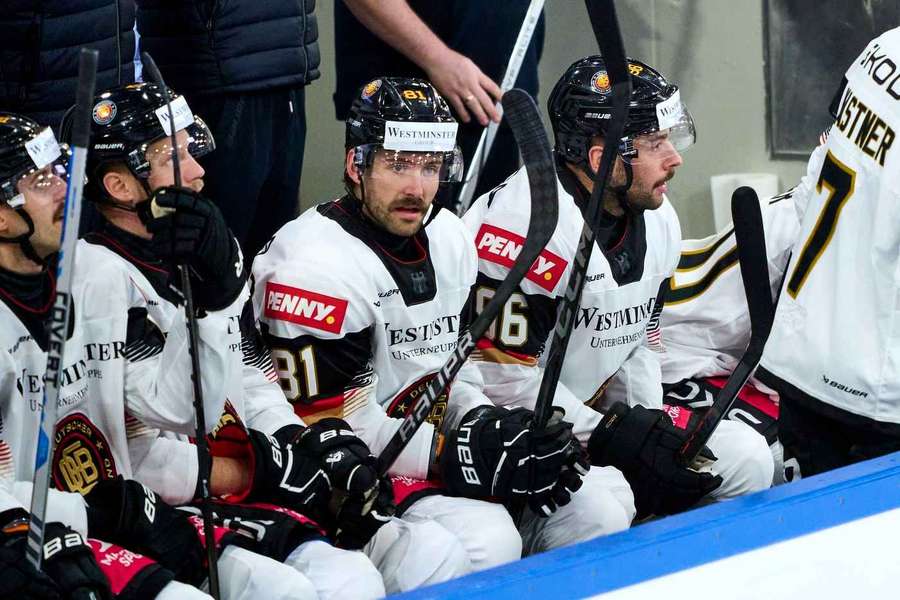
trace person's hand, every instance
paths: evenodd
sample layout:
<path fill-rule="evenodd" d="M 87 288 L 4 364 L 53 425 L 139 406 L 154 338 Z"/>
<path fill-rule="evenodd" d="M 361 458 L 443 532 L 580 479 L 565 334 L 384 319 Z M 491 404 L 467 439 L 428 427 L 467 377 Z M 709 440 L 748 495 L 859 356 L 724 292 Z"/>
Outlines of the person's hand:
<path fill-rule="evenodd" d="M 500 115 L 496 107 L 502 95 L 500 87 L 479 69 L 475 63 L 465 56 L 448 48 L 436 54 L 436 58 L 423 66 L 430 81 L 450 104 L 463 123 L 468 123 L 473 116 L 483 126 L 487 126 L 490 120 L 500 122 Z"/>

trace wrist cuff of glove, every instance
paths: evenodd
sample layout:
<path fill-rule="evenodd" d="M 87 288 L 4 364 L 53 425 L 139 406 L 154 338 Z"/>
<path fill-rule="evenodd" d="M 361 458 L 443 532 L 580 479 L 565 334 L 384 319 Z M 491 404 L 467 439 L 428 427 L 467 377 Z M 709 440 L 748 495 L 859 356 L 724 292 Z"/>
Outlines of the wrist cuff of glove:
<path fill-rule="evenodd" d="M 250 429 L 248 433 L 248 443 L 250 450 L 246 457 L 247 467 L 250 471 L 249 475 L 250 487 L 244 494 L 230 497 L 228 502 L 239 502 L 255 500 L 264 501 L 270 499 L 267 491 L 271 485 L 265 466 L 264 453 L 268 454 L 272 453 L 272 443 L 268 436 L 258 431 Z"/>
<path fill-rule="evenodd" d="M 656 411 L 651 411 L 641 406 L 630 407 L 623 403 L 617 402 L 611 406 L 588 440 L 588 454 L 593 465 L 623 467 L 638 454 L 646 438 L 654 427 L 659 417 Z"/>
<path fill-rule="evenodd" d="M 290 424 L 292 425 L 287 425 L 281 428 L 272 435 L 283 445 L 294 443 L 299 437 L 305 429 L 302 425 L 296 424 Z"/>
<path fill-rule="evenodd" d="M 492 416 L 494 416 L 502 412 L 506 412 L 505 409 L 490 405 L 480 405 L 468 411 L 459 422 L 460 424 L 469 422 L 473 420 L 486 418 Z"/>

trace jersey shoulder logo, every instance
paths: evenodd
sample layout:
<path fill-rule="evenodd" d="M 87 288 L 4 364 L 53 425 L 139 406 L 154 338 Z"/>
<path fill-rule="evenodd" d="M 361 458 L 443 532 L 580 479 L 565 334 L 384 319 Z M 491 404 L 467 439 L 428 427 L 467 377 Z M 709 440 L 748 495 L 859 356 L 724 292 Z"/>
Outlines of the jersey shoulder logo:
<path fill-rule="evenodd" d="M 487 224 L 482 224 L 476 237 L 476 247 L 479 258 L 510 269 L 521 251 L 525 240 L 524 236 Z M 526 278 L 549 292 L 554 290 L 568 263 L 562 257 L 544 248 L 527 273 Z"/>
<path fill-rule="evenodd" d="M 290 322 L 332 333 L 340 333 L 349 303 L 346 300 L 298 288 L 271 282 L 266 282 L 264 315 L 269 318 Z"/>
<path fill-rule="evenodd" d="M 113 479 L 118 475 L 111 449 L 106 439 L 98 427 L 83 413 L 73 413 L 60 421 L 55 428 L 55 442 L 52 472 L 55 487 L 61 490 L 86 494 L 101 480 Z"/>

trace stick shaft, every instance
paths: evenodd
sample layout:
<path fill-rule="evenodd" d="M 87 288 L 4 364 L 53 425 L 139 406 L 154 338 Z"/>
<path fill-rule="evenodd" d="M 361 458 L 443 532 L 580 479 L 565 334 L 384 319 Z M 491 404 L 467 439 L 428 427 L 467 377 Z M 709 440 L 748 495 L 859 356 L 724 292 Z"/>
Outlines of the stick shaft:
<path fill-rule="evenodd" d="M 72 155 L 70 160 L 59 259 L 57 265 L 56 295 L 47 325 L 48 335 L 48 347 L 44 386 L 44 401 L 41 414 L 34 471 L 27 550 L 27 558 L 35 568 L 40 568 L 48 497 L 50 487 L 54 432 L 57 419 L 61 372 L 71 308 L 71 292 L 75 255 L 80 219 L 84 177 L 90 128 L 90 114 L 95 85 L 98 51 L 82 48 L 79 58 L 79 77 L 73 126 Z"/>
<path fill-rule="evenodd" d="M 523 62 L 544 6 L 545 0 L 531 0 L 526 12 L 515 43 L 500 87 L 503 94 L 512 89 L 516 82 Z M 483 130 L 470 162 L 459 196 L 458 205 L 458 212 L 460 216 L 468 209 L 474 198 L 475 189 L 482 169 L 490 153 L 499 127 L 498 123 L 490 122 L 488 126 Z M 502 114 L 503 110 L 502 102 L 497 104 L 497 109 Z"/>

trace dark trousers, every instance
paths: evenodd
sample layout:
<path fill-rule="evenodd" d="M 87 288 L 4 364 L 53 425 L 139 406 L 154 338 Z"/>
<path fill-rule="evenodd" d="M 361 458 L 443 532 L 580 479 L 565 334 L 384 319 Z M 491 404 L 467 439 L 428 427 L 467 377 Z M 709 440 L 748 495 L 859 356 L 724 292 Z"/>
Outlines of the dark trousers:
<path fill-rule="evenodd" d="M 303 87 L 290 89 L 190 99 L 191 108 L 206 121 L 215 138 L 216 150 L 201 158 L 200 162 L 206 172 L 204 193 L 218 205 L 249 261 L 257 253 L 280 227 L 298 214 L 300 182 L 306 135 L 305 94 Z"/>
<path fill-rule="evenodd" d="M 800 401 L 782 392 L 780 396 L 779 435 L 785 450 L 784 455 L 786 463 L 791 458 L 796 459 L 803 477 L 813 475 L 900 450 L 900 433 L 896 426 L 880 423 L 847 413 L 826 405 L 820 405 L 828 414 L 809 408 L 808 401 Z"/>

